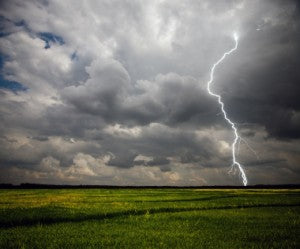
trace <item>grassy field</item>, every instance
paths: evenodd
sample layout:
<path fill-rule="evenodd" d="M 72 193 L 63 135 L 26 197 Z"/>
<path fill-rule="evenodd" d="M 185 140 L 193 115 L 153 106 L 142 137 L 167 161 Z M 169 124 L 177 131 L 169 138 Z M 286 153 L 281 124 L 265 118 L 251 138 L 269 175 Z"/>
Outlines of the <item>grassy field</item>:
<path fill-rule="evenodd" d="M 0 248 L 191 248 L 195 249 L 200 248 L 300 248 L 300 190 L 214 190 L 192 189 L 77 189 L 45 190 L 16 190 L 0 190 Z"/>

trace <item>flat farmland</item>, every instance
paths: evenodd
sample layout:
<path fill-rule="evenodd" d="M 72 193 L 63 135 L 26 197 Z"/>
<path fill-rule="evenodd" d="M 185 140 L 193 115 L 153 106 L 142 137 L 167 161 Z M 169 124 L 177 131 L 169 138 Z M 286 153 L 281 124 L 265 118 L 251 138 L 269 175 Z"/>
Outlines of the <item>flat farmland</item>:
<path fill-rule="evenodd" d="M 300 248 L 300 189 L 216 189 L 156 188 L 122 189 L 0 189 L 0 248 L 194 248 Z"/>

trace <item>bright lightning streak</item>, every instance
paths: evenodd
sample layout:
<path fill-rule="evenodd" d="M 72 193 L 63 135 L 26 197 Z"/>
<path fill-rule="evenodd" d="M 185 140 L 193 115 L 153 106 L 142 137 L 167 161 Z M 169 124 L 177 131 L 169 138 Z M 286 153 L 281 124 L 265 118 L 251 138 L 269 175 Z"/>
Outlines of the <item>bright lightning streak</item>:
<path fill-rule="evenodd" d="M 238 35 L 234 32 L 233 37 L 235 42 L 235 46 L 230 50 L 224 53 L 222 57 L 214 64 L 213 65 L 210 71 L 210 78 L 208 82 L 207 83 L 207 90 L 209 94 L 217 98 L 219 103 L 221 107 L 222 112 L 225 119 L 231 127 L 233 131 L 234 135 L 234 140 L 232 144 L 232 167 L 236 166 L 239 170 L 241 175 L 244 186 L 247 186 L 248 181 L 244 170 L 241 164 L 237 161 L 236 156 L 236 146 L 238 142 L 241 138 L 238 133 L 237 129 L 235 125 L 228 117 L 226 112 L 224 108 L 224 104 L 222 101 L 221 96 L 211 91 L 210 87 L 214 79 L 214 75 L 215 69 L 225 58 L 225 57 L 229 55 L 237 49 L 238 43 Z"/>

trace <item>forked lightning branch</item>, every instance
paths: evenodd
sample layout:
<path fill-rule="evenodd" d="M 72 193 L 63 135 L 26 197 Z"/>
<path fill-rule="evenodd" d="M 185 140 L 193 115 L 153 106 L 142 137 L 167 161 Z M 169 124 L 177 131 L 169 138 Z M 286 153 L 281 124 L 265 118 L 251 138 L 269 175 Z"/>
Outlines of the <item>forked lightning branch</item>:
<path fill-rule="evenodd" d="M 225 119 L 232 129 L 234 134 L 234 140 L 231 146 L 232 152 L 232 167 L 237 167 L 241 175 L 244 186 L 246 186 L 248 182 L 247 177 L 243 168 L 241 164 L 237 161 L 236 156 L 236 150 L 237 144 L 238 142 L 241 138 L 235 125 L 235 123 L 230 120 L 224 108 L 224 104 L 222 100 L 221 96 L 213 92 L 210 87 L 214 79 L 214 73 L 217 66 L 229 55 L 237 49 L 238 45 L 238 37 L 236 33 L 234 33 L 233 38 L 234 36 L 235 45 L 232 49 L 224 53 L 222 57 L 214 64 L 213 65 L 210 71 L 210 78 L 208 82 L 207 83 L 207 90 L 209 94 L 217 98 L 218 102 L 221 107 L 222 112 Z"/>

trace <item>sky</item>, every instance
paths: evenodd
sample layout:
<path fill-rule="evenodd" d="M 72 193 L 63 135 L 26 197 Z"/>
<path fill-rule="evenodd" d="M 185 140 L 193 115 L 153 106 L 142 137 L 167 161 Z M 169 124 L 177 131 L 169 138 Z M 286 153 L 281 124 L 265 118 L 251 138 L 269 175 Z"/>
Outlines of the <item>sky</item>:
<path fill-rule="evenodd" d="M 157 0 L 145 1 L 103 0 L 99 1 L 59 0 L 0 1 L 0 182 L 17 184 L 26 182 L 52 184 L 146 185 L 166 185 L 187 186 L 210 185 L 242 185 L 240 172 L 229 172 L 232 161 L 231 147 L 234 137 L 230 126 L 225 122 L 216 99 L 208 94 L 206 87 L 212 65 L 227 51 L 234 47 L 233 32 L 239 35 L 239 47 L 216 68 L 212 90 L 222 96 L 228 116 L 234 122 L 245 142 L 241 142 L 237 154 L 238 161 L 243 165 L 250 184 L 300 184 L 300 5 L 298 1 L 258 0 L 177 0 L 167 1 Z"/>

